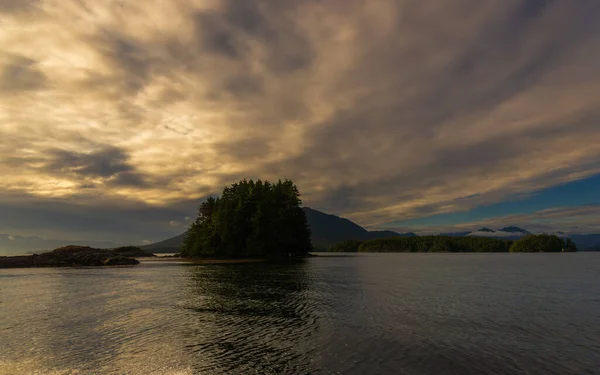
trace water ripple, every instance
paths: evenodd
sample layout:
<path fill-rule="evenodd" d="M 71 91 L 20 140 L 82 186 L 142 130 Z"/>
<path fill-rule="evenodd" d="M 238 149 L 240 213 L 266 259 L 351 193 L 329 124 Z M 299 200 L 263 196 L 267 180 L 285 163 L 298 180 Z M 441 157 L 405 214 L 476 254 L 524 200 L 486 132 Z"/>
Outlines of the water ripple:
<path fill-rule="evenodd" d="M 33 374 L 56 375 L 71 374 L 185 375 L 200 374 L 487 374 L 598 374 L 600 359 L 600 286 L 596 280 L 600 270 L 599 254 L 573 254 L 565 258 L 515 257 L 505 254 L 485 256 L 461 255 L 378 254 L 366 256 L 311 259 L 303 263 L 283 265 L 261 264 L 200 266 L 144 261 L 140 267 L 124 269 L 53 269 L 0 271 L 0 374 Z"/>

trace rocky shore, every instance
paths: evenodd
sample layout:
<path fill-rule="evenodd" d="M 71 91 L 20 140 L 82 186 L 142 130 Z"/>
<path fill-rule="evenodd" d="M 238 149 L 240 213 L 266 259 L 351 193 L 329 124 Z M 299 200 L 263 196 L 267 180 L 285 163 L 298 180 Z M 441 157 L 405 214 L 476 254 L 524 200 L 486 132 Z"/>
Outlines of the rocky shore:
<path fill-rule="evenodd" d="M 0 268 L 18 268 L 41 267 L 79 267 L 106 266 L 135 265 L 140 263 L 132 257 L 138 257 L 153 256 L 153 254 L 145 252 L 137 248 L 126 248 L 109 250 L 97 249 L 85 246 L 66 246 L 54 250 L 50 252 L 25 256 L 0 257 Z"/>
<path fill-rule="evenodd" d="M 156 257 L 153 253 L 145 251 L 138 247 L 134 246 L 124 246 L 126 247 L 121 247 L 113 249 L 111 249 L 111 251 L 116 253 L 119 255 L 127 257 L 139 258 L 143 258 Z"/>

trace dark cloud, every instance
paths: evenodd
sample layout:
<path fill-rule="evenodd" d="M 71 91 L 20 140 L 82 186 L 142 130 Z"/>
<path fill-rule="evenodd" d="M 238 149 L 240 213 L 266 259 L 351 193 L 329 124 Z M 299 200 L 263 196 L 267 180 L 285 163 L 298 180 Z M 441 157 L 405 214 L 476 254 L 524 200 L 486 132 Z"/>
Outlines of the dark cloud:
<path fill-rule="evenodd" d="M 472 194 L 467 196 L 455 198 L 453 199 L 459 201 L 462 200 L 469 200 L 477 198 L 481 196 L 481 194 L 479 193 L 475 194 Z"/>
<path fill-rule="evenodd" d="M 100 86 L 109 84 L 118 86 L 127 93 L 135 93 L 142 89 L 151 79 L 151 74 L 152 68 L 159 64 L 146 51 L 143 44 L 135 42 L 115 31 L 105 29 L 100 33 L 90 39 L 88 43 L 93 43 L 97 48 L 97 50 L 113 70 L 110 76 L 104 76 L 92 75 L 87 83 L 94 86 Z"/>
<path fill-rule="evenodd" d="M 268 143 L 268 139 L 256 137 L 257 138 L 249 138 L 237 141 L 224 142 L 216 145 L 214 150 L 219 154 L 221 159 L 225 161 L 230 160 L 234 161 L 245 160 L 249 162 L 265 157 L 271 151 L 271 147 Z"/>
<path fill-rule="evenodd" d="M 253 35 L 259 35 L 264 32 L 268 25 L 268 20 L 262 14 L 259 8 L 262 1 L 257 1 L 253 0 L 241 2 L 233 0 L 224 1 L 224 17 L 229 23 L 246 32 Z"/>
<path fill-rule="evenodd" d="M 185 201 L 174 204 L 169 207 L 155 206 L 123 200 L 117 201 L 106 201 L 91 192 L 89 195 L 81 195 L 78 204 L 73 200 L 37 198 L 25 195 L 4 195 L 0 201 L 0 228 L 8 234 L 35 235 L 47 238 L 72 238 L 100 240 L 122 243 L 127 242 L 138 244 L 144 239 L 156 241 L 181 233 L 186 227 L 170 228 L 169 221 L 191 216 L 196 212 L 199 200 Z"/>
<path fill-rule="evenodd" d="M 135 169 L 128 161 L 129 157 L 126 151 L 117 147 L 111 146 L 100 146 L 102 147 L 87 153 L 62 150 L 48 150 L 48 156 L 50 161 L 45 165 L 44 169 L 52 173 L 58 172 L 72 174 L 87 177 L 95 177 L 110 178 L 122 172 L 130 172 Z"/>
<path fill-rule="evenodd" d="M 46 76 L 37 67 L 37 61 L 21 56 L 13 56 L 8 63 L 0 67 L 0 92 L 12 93 L 37 90 L 45 87 L 47 80 Z"/>
<path fill-rule="evenodd" d="M 0 0 L 0 13 L 16 13 L 30 10 L 34 8 L 39 2 L 39 0 Z"/>
<path fill-rule="evenodd" d="M 222 11 L 217 12 L 213 11 L 197 13 L 194 17 L 197 37 L 204 52 L 212 52 L 228 58 L 243 61 L 248 58 L 249 48 L 245 41 L 249 38 L 261 42 L 261 46 L 267 51 L 263 62 L 276 74 L 285 74 L 308 68 L 314 59 L 314 52 L 308 38 L 290 25 L 294 25 L 293 12 L 294 2 L 289 2 L 283 5 L 261 0 L 250 0 L 242 2 L 229 0 L 223 2 Z"/>
<path fill-rule="evenodd" d="M 218 15 L 203 13 L 199 12 L 193 16 L 194 20 L 196 37 L 199 43 L 198 47 L 203 51 L 219 54 L 226 58 L 237 59 L 240 55 L 235 38 L 231 31 L 228 31 L 218 19 Z"/>
<path fill-rule="evenodd" d="M 515 19 L 521 22 L 531 22 L 541 16 L 545 10 L 549 8 L 551 4 L 555 2 L 555 0 L 537 0 L 533 1 L 528 1 L 521 3 L 520 7 L 517 9 Z"/>
<path fill-rule="evenodd" d="M 79 187 L 79 189 L 85 190 L 86 189 L 93 189 L 97 187 L 97 185 L 92 183 L 88 183 L 84 184 L 81 184 Z"/>
<path fill-rule="evenodd" d="M 238 75 L 227 79 L 224 87 L 225 91 L 241 99 L 242 98 L 250 96 L 254 97 L 258 95 L 262 95 L 264 92 L 264 82 L 262 78 L 263 77 L 259 77 L 247 75 Z"/>
<path fill-rule="evenodd" d="M 145 176 L 139 173 L 133 172 L 121 172 L 116 174 L 106 182 L 110 185 L 115 186 L 125 186 L 141 188 L 149 186 L 149 183 Z"/>

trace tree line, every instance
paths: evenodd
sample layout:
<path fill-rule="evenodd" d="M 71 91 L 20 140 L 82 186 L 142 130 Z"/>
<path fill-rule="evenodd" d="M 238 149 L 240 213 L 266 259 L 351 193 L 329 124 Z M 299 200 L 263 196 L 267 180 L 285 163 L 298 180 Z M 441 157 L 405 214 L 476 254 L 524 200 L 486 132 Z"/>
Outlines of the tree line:
<path fill-rule="evenodd" d="M 186 234 L 181 250 L 181 255 L 185 257 L 224 258 L 273 258 L 305 256 L 311 249 L 310 233 L 305 214 L 301 207 L 300 193 L 294 183 L 288 180 L 278 182 L 243 180 L 225 188 L 219 198 L 210 197 L 198 207 L 198 215 Z"/>
<path fill-rule="evenodd" d="M 436 236 L 398 237 L 383 238 L 365 241 L 354 240 L 344 241 L 330 247 L 328 252 L 572 252 L 577 251 L 575 244 L 569 239 L 560 238 L 554 235 L 540 234 L 542 235 L 529 235 L 515 241 L 494 238 L 466 236 L 462 237 Z"/>

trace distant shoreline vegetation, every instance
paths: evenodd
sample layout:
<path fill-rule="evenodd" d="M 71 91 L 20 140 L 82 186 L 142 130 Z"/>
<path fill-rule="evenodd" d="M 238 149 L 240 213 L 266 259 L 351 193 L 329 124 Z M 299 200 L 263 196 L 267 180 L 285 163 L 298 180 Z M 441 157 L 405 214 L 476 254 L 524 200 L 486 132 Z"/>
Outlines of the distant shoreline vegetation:
<path fill-rule="evenodd" d="M 210 197 L 199 206 L 197 219 L 193 222 L 185 236 L 181 250 L 181 256 L 188 258 L 232 259 L 281 258 L 307 257 L 312 248 L 306 216 L 301 207 L 300 193 L 292 181 L 288 180 L 272 183 L 268 181 L 243 180 L 224 189 L 219 198 Z"/>
<path fill-rule="evenodd" d="M 554 235 L 540 234 L 542 235 L 529 235 L 515 241 L 494 238 L 476 237 L 423 236 L 417 237 L 390 237 L 364 241 L 348 240 L 329 247 L 328 252 L 362 252 L 366 253 L 383 252 L 450 252 L 479 253 L 492 252 L 496 253 L 517 252 L 574 252 L 578 249 L 570 239 L 563 239 Z"/>

